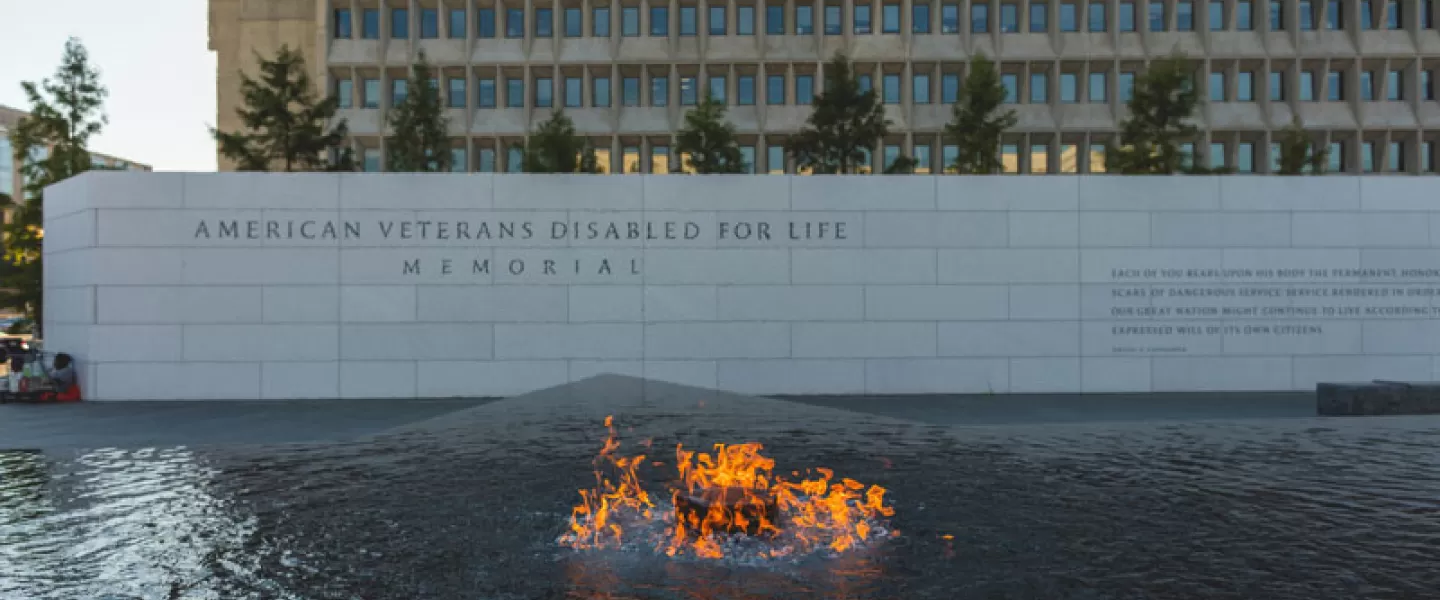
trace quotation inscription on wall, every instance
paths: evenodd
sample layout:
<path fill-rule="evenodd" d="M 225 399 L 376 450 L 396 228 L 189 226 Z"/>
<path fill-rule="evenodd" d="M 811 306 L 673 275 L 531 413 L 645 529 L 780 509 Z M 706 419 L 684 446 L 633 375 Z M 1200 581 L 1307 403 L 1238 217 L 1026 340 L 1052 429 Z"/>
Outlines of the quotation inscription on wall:
<path fill-rule="evenodd" d="M 1162 354 L 1190 352 L 1196 342 L 1208 338 L 1261 337 L 1307 338 L 1323 336 L 1338 323 L 1348 325 L 1357 320 L 1386 319 L 1430 319 L 1440 317 L 1440 306 L 1432 306 L 1440 297 L 1440 268 L 1346 268 L 1260 267 L 1223 269 L 1113 268 L 1109 277 L 1117 284 L 1134 284 L 1110 288 L 1109 317 L 1116 320 L 1109 331 L 1116 343 L 1109 351 L 1118 354 Z"/>
<path fill-rule="evenodd" d="M 502 247 L 544 247 L 574 242 L 578 244 L 603 243 L 639 248 L 658 241 L 680 245 L 749 244 L 759 247 L 783 246 L 791 242 L 849 241 L 856 228 L 844 220 L 803 220 L 779 218 L 764 220 L 720 220 L 706 224 L 688 220 L 349 220 L 199 220 L 193 229 L 193 239 L 214 241 L 241 240 L 341 241 L 368 246 L 429 246 L 483 249 Z M 604 276 L 642 276 L 642 260 L 633 256 L 606 256 L 602 251 L 582 259 L 563 260 L 520 256 L 499 261 L 473 253 L 458 252 L 454 257 L 429 258 L 397 256 L 394 267 L 401 275 L 488 276 L 500 271 L 515 276 L 530 274 L 560 277 L 571 275 Z"/>

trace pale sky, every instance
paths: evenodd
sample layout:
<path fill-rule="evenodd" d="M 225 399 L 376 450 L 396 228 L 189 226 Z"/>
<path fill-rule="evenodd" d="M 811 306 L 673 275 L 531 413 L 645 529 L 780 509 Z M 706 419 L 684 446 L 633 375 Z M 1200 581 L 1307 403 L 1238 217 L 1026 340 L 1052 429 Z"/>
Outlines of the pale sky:
<path fill-rule="evenodd" d="M 213 171 L 216 166 L 214 145 L 206 128 L 215 122 L 215 57 L 208 49 L 207 0 L 0 0 L 0 104 L 23 110 L 29 109 L 19 83 L 51 77 L 60 61 L 67 37 L 78 37 L 88 49 L 92 63 L 99 69 L 101 81 L 110 91 L 104 107 L 110 122 L 90 149 L 153 166 L 156 170 Z"/>

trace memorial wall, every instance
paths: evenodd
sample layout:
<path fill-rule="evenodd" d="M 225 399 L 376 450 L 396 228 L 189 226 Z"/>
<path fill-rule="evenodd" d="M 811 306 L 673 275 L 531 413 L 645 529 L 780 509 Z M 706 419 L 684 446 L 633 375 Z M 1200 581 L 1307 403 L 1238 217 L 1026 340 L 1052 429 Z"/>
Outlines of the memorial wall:
<path fill-rule="evenodd" d="M 1415 177 L 621 176 L 334 174 L 191 174 L 91 172 L 47 190 L 44 346 L 78 357 L 87 398 L 104 400 L 490 396 L 514 394 L 604 373 L 620 373 L 748 393 L 844 394 L 1310 390 L 1318 380 L 1434 380 L 1440 348 L 1440 179 Z"/>

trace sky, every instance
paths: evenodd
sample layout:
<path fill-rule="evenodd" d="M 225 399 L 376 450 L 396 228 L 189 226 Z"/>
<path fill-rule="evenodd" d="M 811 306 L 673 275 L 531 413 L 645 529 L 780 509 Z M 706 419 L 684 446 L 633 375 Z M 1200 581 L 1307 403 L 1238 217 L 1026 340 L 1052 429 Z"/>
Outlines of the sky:
<path fill-rule="evenodd" d="M 0 0 L 0 104 L 22 110 L 29 108 L 19 83 L 51 77 L 60 61 L 67 37 L 80 38 L 109 93 L 104 106 L 110 122 L 95 140 L 91 150 L 150 165 L 158 171 L 213 171 L 216 167 L 215 149 L 207 128 L 215 122 L 215 57 L 208 49 L 207 0 Z"/>

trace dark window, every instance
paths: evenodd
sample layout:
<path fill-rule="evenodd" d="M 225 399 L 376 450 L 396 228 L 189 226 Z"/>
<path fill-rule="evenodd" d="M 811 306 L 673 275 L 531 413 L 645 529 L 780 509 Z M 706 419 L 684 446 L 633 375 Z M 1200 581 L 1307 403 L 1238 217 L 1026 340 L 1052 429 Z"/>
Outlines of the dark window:
<path fill-rule="evenodd" d="M 1236 28 L 1240 31 L 1249 31 L 1253 30 L 1253 4 L 1248 0 L 1242 0 L 1235 3 L 1235 10 Z"/>
<path fill-rule="evenodd" d="M 785 104 L 785 77 L 782 75 L 769 75 L 767 78 L 767 99 L 766 103 L 770 105 L 781 105 Z"/>
<path fill-rule="evenodd" d="M 1048 31 L 1048 7 L 1046 3 L 1042 2 L 1032 2 L 1030 5 L 1030 12 L 1029 31 L 1033 33 L 1043 33 Z"/>
<path fill-rule="evenodd" d="M 1312 1 L 1308 0 L 1298 0 L 1300 30 L 1305 31 L 1314 30 L 1316 26 L 1315 18 L 1316 14 L 1313 9 Z"/>
<path fill-rule="evenodd" d="M 553 106 L 553 93 L 554 89 L 553 80 L 547 77 L 537 77 L 535 80 L 535 99 L 534 106 L 538 107 L 547 108 Z"/>
<path fill-rule="evenodd" d="M 871 6 L 867 4 L 856 4 L 853 8 L 854 12 L 853 19 L 853 29 L 855 34 L 867 34 L 871 33 Z"/>
<path fill-rule="evenodd" d="M 707 86 L 710 98 L 717 102 L 723 104 L 728 100 L 726 95 L 727 91 L 726 81 L 724 76 L 711 76 Z"/>
<path fill-rule="evenodd" d="M 1018 103 L 1018 76 L 1013 73 L 1003 73 L 1001 76 L 1001 83 L 1005 91 L 1004 102 L 1010 104 Z"/>
<path fill-rule="evenodd" d="M 1035 104 L 1044 104 L 1048 102 L 1048 76 L 1044 73 L 1032 73 L 1030 77 L 1030 83 L 1029 87 L 1030 95 L 1030 103 Z"/>
<path fill-rule="evenodd" d="M 814 84 L 812 75 L 798 75 L 796 78 L 796 91 L 795 96 L 797 105 L 812 105 L 813 97 Z"/>
<path fill-rule="evenodd" d="M 796 6 L 795 31 L 796 34 L 808 35 L 814 33 L 813 16 L 813 6 Z"/>
<path fill-rule="evenodd" d="M 662 107 L 667 106 L 668 100 L 668 77 L 662 76 L 652 76 L 651 81 L 651 105 L 657 107 Z"/>
<path fill-rule="evenodd" d="M 684 36 L 695 36 L 698 28 L 697 6 L 681 6 L 679 10 L 679 35 Z M 668 35 L 668 8 L 662 7 L 651 7 L 651 36 L 662 37 Z M 657 31 L 657 14 L 660 21 Z"/>
<path fill-rule="evenodd" d="M 1248 71 L 1237 72 L 1236 83 L 1236 97 L 1237 101 L 1246 102 L 1254 102 L 1253 78 L 1253 73 Z"/>
<path fill-rule="evenodd" d="M 737 104 L 746 106 L 755 104 L 755 77 L 752 75 L 740 75 L 737 79 Z"/>
<path fill-rule="evenodd" d="M 692 106 L 697 104 L 698 100 L 698 89 L 699 83 L 695 77 L 680 77 L 680 104 L 683 106 Z"/>
<path fill-rule="evenodd" d="M 1135 72 L 1123 72 L 1119 74 L 1118 83 L 1118 92 L 1119 100 L 1123 102 L 1129 102 L 1133 97 L 1133 93 L 1135 78 Z"/>
<path fill-rule="evenodd" d="M 959 79 L 958 74 L 948 73 L 942 74 L 941 85 L 941 102 L 945 104 L 953 104 L 958 101 Z"/>
<path fill-rule="evenodd" d="M 913 33 L 926 34 L 930 33 L 930 5 L 926 4 L 916 4 L 912 6 L 912 29 Z"/>
<path fill-rule="evenodd" d="M 535 11 L 535 37 L 548 38 L 553 36 L 553 26 L 554 22 L 553 15 L 553 10 L 548 8 L 537 8 Z"/>
<path fill-rule="evenodd" d="M 640 28 L 640 13 L 638 7 L 622 7 L 622 36 L 627 37 L 635 37 L 639 36 Z"/>
<path fill-rule="evenodd" d="M 380 83 L 379 79 L 373 78 L 368 78 L 363 81 L 364 90 L 363 105 L 364 108 L 378 108 L 380 105 Z"/>
<path fill-rule="evenodd" d="M 351 11 L 348 9 L 336 9 L 334 12 L 334 24 L 333 37 L 339 39 L 349 39 L 352 34 Z"/>
<path fill-rule="evenodd" d="M 408 38 L 408 9 L 402 9 L 392 9 L 391 24 L 391 32 L 390 37 L 393 39 L 404 39 Z"/>
<path fill-rule="evenodd" d="M 1268 92 L 1270 101 L 1281 101 L 1285 100 L 1284 81 L 1282 72 L 1273 71 L 1269 73 L 1268 84 L 1269 88 Z"/>
<path fill-rule="evenodd" d="M 885 74 L 883 77 L 883 101 L 887 104 L 899 104 L 901 101 L 901 79 L 899 74 Z"/>
<path fill-rule="evenodd" d="M 1225 29 L 1225 25 L 1224 4 L 1219 2 L 1210 2 L 1208 6 L 1209 27 L 1211 31 L 1220 31 Z"/>
<path fill-rule="evenodd" d="M 421 9 L 420 37 L 423 39 L 434 39 L 439 37 L 439 15 L 437 9 L 427 9 Z"/>
<path fill-rule="evenodd" d="M 335 86 L 335 91 L 339 108 L 351 108 L 353 105 L 353 80 L 347 78 L 337 80 Z"/>
<path fill-rule="evenodd" d="M 494 38 L 496 35 L 496 14 L 494 9 L 490 8 L 477 9 L 477 38 Z"/>
<path fill-rule="evenodd" d="M 522 108 L 524 105 L 524 80 L 516 78 L 510 78 L 506 80 L 507 90 L 507 107 L 514 108 Z"/>
<path fill-rule="evenodd" d="M 1107 24 L 1106 5 L 1095 3 L 1089 4 L 1089 32 L 1102 32 L 1106 31 Z"/>
<path fill-rule="evenodd" d="M 464 9 L 451 9 L 448 14 L 448 36 L 451 38 L 466 38 L 466 13 Z"/>
<path fill-rule="evenodd" d="M 1284 6 L 1282 0 L 1270 0 L 1269 5 L 1269 30 L 1276 31 L 1284 30 L 1283 10 Z"/>
<path fill-rule="evenodd" d="M 746 5 L 737 7 L 737 18 L 736 29 L 738 35 L 747 36 L 755 35 L 755 7 Z"/>
<path fill-rule="evenodd" d="M 1018 10 L 1018 6 L 1011 4 L 1003 4 L 1000 8 L 1000 21 L 999 30 L 1003 33 L 1015 33 L 1019 31 Z"/>
<path fill-rule="evenodd" d="M 971 17 L 972 27 L 972 33 L 987 33 L 989 30 L 989 21 L 988 4 L 972 4 L 972 13 Z"/>
<path fill-rule="evenodd" d="M 1149 31 L 1162 31 L 1166 30 L 1166 23 L 1165 6 L 1164 2 L 1156 1 L 1149 2 Z"/>
<path fill-rule="evenodd" d="M 1195 29 L 1194 22 L 1194 5 L 1192 1 L 1188 0 L 1183 0 L 1176 3 L 1176 18 L 1177 22 L 1176 29 L 1179 31 L 1192 31 Z"/>
<path fill-rule="evenodd" d="M 640 106 L 640 79 L 637 77 L 624 77 L 622 80 L 622 106 Z"/>
<path fill-rule="evenodd" d="M 1371 0 L 1360 0 L 1360 6 L 1361 30 L 1370 30 L 1374 29 L 1373 6 Z"/>
<path fill-rule="evenodd" d="M 899 33 L 901 30 L 901 7 L 897 4 L 884 4 L 882 7 L 882 33 Z"/>
<path fill-rule="evenodd" d="M 858 87 L 861 93 L 867 92 L 872 90 L 872 76 L 867 74 L 862 74 L 857 77 Z"/>
<path fill-rule="evenodd" d="M 596 76 L 592 80 L 592 106 L 597 107 L 610 107 L 612 103 L 612 92 L 609 77 Z"/>
<path fill-rule="evenodd" d="M 583 34 L 583 13 L 581 9 L 577 7 L 566 7 L 563 12 L 564 18 L 564 31 L 566 37 L 581 37 Z"/>
<path fill-rule="evenodd" d="M 495 80 L 490 78 L 482 78 L 477 80 L 477 105 L 481 108 L 495 108 L 497 104 Z"/>
<path fill-rule="evenodd" d="M 842 32 L 842 20 L 841 7 L 836 5 L 828 5 L 824 7 L 824 31 L 825 35 L 840 35 Z"/>
<path fill-rule="evenodd" d="M 579 77 L 567 77 L 564 81 L 564 101 L 566 107 L 579 107 L 583 106 L 583 78 Z"/>
<path fill-rule="evenodd" d="M 592 12 L 592 36 L 600 38 L 606 38 L 610 37 L 610 9 L 607 7 L 595 7 Z"/>
<path fill-rule="evenodd" d="M 912 81 L 912 102 L 915 104 L 930 104 L 930 76 L 926 74 L 914 74 Z"/>
<path fill-rule="evenodd" d="M 520 38 L 524 37 L 524 14 L 523 9 L 516 8 L 506 9 L 506 38 Z"/>
<path fill-rule="evenodd" d="M 959 5 L 947 3 L 942 5 L 942 10 L 941 21 L 942 19 L 941 33 L 959 33 Z"/>
<path fill-rule="evenodd" d="M 1374 82 L 1373 72 L 1368 70 L 1360 72 L 1360 95 L 1362 101 L 1374 101 Z"/>
<path fill-rule="evenodd" d="M 448 106 L 454 108 L 462 108 L 466 106 L 466 78 L 450 78 L 448 81 Z"/>
<path fill-rule="evenodd" d="M 1421 71 L 1421 87 L 1423 100 L 1435 100 L 1435 91 L 1432 70 Z"/>
<path fill-rule="evenodd" d="M 1338 71 L 1332 71 L 1327 74 L 1327 79 L 1326 83 L 1327 89 L 1327 100 L 1332 101 L 1342 101 L 1344 98 L 1342 83 L 1343 77 L 1342 73 Z"/>
<path fill-rule="evenodd" d="M 1342 30 L 1344 24 L 1340 0 L 1328 0 L 1326 8 L 1325 25 L 1327 30 Z"/>
<path fill-rule="evenodd" d="M 1136 31 L 1136 9 L 1134 1 L 1126 1 L 1119 4 L 1118 23 L 1118 30 L 1122 32 L 1132 32 Z"/>
<path fill-rule="evenodd" d="M 1059 7 L 1060 9 L 1060 15 L 1059 19 L 1061 32 L 1075 32 L 1079 30 L 1077 10 L 1075 2 L 1062 2 Z"/>
<path fill-rule="evenodd" d="M 1396 101 L 1402 100 L 1403 96 L 1403 72 L 1398 70 L 1390 70 L 1387 76 L 1386 89 L 1386 96 L 1387 100 Z"/>
<path fill-rule="evenodd" d="M 404 102 L 408 95 L 408 80 L 396 78 L 392 80 L 392 90 L 391 107 L 397 106 Z"/>
<path fill-rule="evenodd" d="M 1393 30 L 1401 29 L 1403 24 L 1400 12 L 1401 8 L 1398 0 L 1389 0 L 1386 4 L 1386 17 L 1387 28 Z"/>
<path fill-rule="evenodd" d="M 784 6 L 776 4 L 766 5 L 766 32 L 770 35 L 782 35 L 785 33 L 784 24 Z"/>
<path fill-rule="evenodd" d="M 362 37 L 365 39 L 378 39 L 380 28 L 380 14 L 378 9 L 362 9 Z"/>
<path fill-rule="evenodd" d="M 713 5 L 709 7 L 707 17 L 707 24 L 709 35 L 716 36 L 721 36 L 726 35 L 727 30 L 726 15 L 726 7 L 723 5 Z"/>

